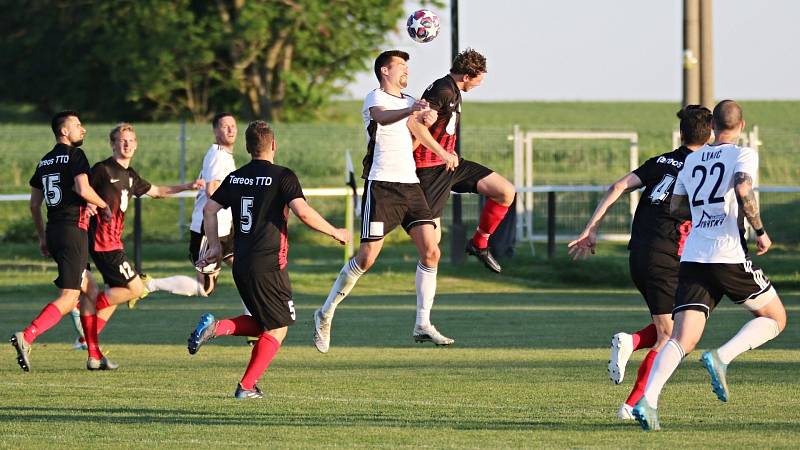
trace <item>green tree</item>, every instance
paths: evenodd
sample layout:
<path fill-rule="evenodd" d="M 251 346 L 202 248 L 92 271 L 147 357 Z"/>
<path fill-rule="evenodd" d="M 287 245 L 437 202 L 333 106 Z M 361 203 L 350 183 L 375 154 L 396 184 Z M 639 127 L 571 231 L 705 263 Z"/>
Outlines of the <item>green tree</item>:
<path fill-rule="evenodd" d="M 342 91 L 358 72 L 368 69 L 374 54 L 403 13 L 401 0 L 156 0 L 124 1 L 102 0 L 88 1 L 28 0 L 14 7 L 11 0 L 0 0 L 0 23 L 6 36 L 0 42 L 0 63 L 14 69 L 0 74 L 0 100 L 32 103 L 45 113 L 69 106 L 104 117 L 127 118 L 172 118 L 187 114 L 199 121 L 224 108 L 248 118 L 264 118 L 268 120 L 295 120 L 308 118 L 330 97 Z"/>

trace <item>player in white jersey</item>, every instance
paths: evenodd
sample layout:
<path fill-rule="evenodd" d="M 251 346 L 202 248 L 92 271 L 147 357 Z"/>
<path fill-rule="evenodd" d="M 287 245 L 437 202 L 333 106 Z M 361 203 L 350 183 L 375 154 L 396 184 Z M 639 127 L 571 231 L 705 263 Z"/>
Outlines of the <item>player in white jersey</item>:
<path fill-rule="evenodd" d="M 674 189 L 671 205 L 671 213 L 680 219 L 692 219 L 692 228 L 683 251 L 675 302 L 673 334 L 655 360 L 642 398 L 632 412 L 644 430 L 659 430 L 660 426 L 657 413 L 657 402 L 664 385 L 684 357 L 695 348 L 702 335 L 708 316 L 724 295 L 751 312 L 756 317 L 745 324 L 735 336 L 719 348 L 702 353 L 701 361 L 709 372 L 713 391 L 721 401 L 728 401 L 729 397 L 726 375 L 728 364 L 741 353 L 756 348 L 777 336 L 786 326 L 786 312 L 778 294 L 764 273 L 748 258 L 743 222 L 745 216 L 756 233 L 757 256 L 766 253 L 772 244 L 764 228 L 752 185 L 758 170 L 758 154 L 750 148 L 739 147 L 736 143 L 745 124 L 740 106 L 730 99 L 719 103 L 713 111 L 714 143 L 703 147 L 687 157 Z"/>
<path fill-rule="evenodd" d="M 331 324 L 336 307 L 350 292 L 359 278 L 373 265 L 382 248 L 384 236 L 398 225 L 402 226 L 414 241 L 419 252 L 419 260 L 416 273 L 417 313 L 415 326 L 412 335 L 416 342 L 430 341 L 438 345 L 451 345 L 454 341 L 438 332 L 429 320 L 435 293 L 437 268 L 440 254 L 436 241 L 434 221 L 418 179 L 412 152 L 413 138 L 435 120 L 436 116 L 425 101 L 417 101 L 401 91 L 407 86 L 408 72 L 407 63 L 408 53 L 393 50 L 384 52 L 376 58 L 374 69 L 381 86 L 367 94 L 362 112 L 368 139 L 368 150 L 364 162 L 365 189 L 362 201 L 362 219 L 361 244 L 356 256 L 344 265 L 324 304 L 314 315 L 315 325 L 314 344 L 321 353 L 329 351 Z M 446 152 L 437 144 L 442 157 L 450 170 L 458 166 L 458 158 Z"/>
<path fill-rule="evenodd" d="M 212 124 L 215 140 L 205 155 L 199 177 L 205 181 L 205 188 L 198 191 L 195 201 L 190 228 L 190 244 L 189 253 L 193 266 L 202 257 L 207 245 L 203 225 L 203 209 L 210 197 L 228 174 L 236 169 L 233 154 L 234 146 L 238 131 L 235 119 L 231 113 L 223 112 L 215 115 L 212 120 Z M 196 277 L 189 277 L 181 275 L 157 279 L 143 277 L 148 292 L 165 291 L 179 295 L 208 297 L 215 288 L 220 265 L 216 263 L 216 270 L 198 271 Z M 222 261 L 231 266 L 233 259 L 232 221 L 230 210 L 224 209 L 218 212 L 218 234 L 223 248 Z"/>

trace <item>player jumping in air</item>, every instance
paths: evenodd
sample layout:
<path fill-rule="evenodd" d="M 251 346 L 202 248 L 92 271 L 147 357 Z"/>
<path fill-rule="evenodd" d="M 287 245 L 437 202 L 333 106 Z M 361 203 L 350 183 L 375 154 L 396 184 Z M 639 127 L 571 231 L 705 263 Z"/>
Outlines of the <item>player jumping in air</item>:
<path fill-rule="evenodd" d="M 451 345 L 454 340 L 441 334 L 431 323 L 430 316 L 436 290 L 437 267 L 440 257 L 433 218 L 416 174 L 412 152 L 413 144 L 412 135 L 417 136 L 426 129 L 425 121 L 427 116 L 431 121 L 435 119 L 435 114 L 425 101 L 418 101 L 401 91 L 408 83 L 407 53 L 396 50 L 382 52 L 376 59 L 373 68 L 381 86 L 370 92 L 365 99 L 362 114 L 368 138 L 368 151 L 365 157 L 362 177 L 366 179 L 362 207 L 361 243 L 357 255 L 345 264 L 333 285 L 323 306 L 314 313 L 315 327 L 313 342 L 318 351 L 325 353 L 329 350 L 331 326 L 336 307 L 350 292 L 360 277 L 373 265 L 381 251 L 385 236 L 400 224 L 417 246 L 419 254 L 415 280 L 417 297 L 417 314 L 412 336 L 416 342 L 432 342 L 437 345 Z M 441 150 L 444 167 L 453 170 L 458 164 L 458 157 Z"/>
<path fill-rule="evenodd" d="M 489 239 L 504 218 L 515 196 L 514 186 L 506 179 L 492 170 L 472 161 L 461 159 L 455 170 L 449 170 L 443 159 L 439 155 L 441 148 L 455 157 L 455 145 L 460 133 L 461 91 L 468 92 L 482 84 L 486 71 L 486 58 L 475 50 L 469 48 L 455 56 L 449 73 L 431 84 L 421 96 L 438 114 L 438 118 L 429 128 L 429 132 L 424 132 L 417 136 L 419 142 L 414 151 L 417 174 L 436 223 L 437 243 L 441 240 L 441 216 L 451 191 L 459 193 L 478 193 L 488 198 L 479 216 L 479 224 L 473 236 L 467 243 L 466 252 L 473 255 L 489 269 L 499 274 L 502 269 L 489 250 Z"/>

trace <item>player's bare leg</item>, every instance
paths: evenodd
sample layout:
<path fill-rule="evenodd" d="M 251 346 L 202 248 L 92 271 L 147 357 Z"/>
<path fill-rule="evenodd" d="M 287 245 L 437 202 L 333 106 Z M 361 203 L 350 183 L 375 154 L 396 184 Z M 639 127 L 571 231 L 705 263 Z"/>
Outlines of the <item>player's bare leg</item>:
<path fill-rule="evenodd" d="M 413 240 L 419 252 L 419 261 L 417 267 L 415 280 L 417 299 L 416 320 L 412 335 L 416 342 L 432 342 L 437 345 L 445 346 L 453 344 L 454 340 L 441 334 L 431 323 L 430 316 L 435 297 L 437 282 L 437 269 L 441 254 L 436 239 L 435 227 L 431 224 L 423 224 L 409 230 L 409 234 Z"/>
<path fill-rule="evenodd" d="M 358 280 L 375 262 L 379 255 L 383 245 L 383 239 L 362 242 L 356 255 L 344 264 L 322 307 L 316 310 L 314 314 L 315 330 L 313 336 L 313 342 L 318 351 L 322 353 L 327 353 L 329 349 L 332 320 L 337 306 L 343 301 L 353 288 Z"/>
<path fill-rule="evenodd" d="M 505 216 L 514 198 L 515 192 L 514 186 L 502 176 L 494 172 L 479 181 L 477 185 L 478 192 L 488 198 L 481 212 L 478 227 L 472 238 L 467 244 L 466 253 L 473 255 L 489 269 L 497 273 L 501 273 L 502 269 L 490 252 L 488 246 L 489 239 Z"/>

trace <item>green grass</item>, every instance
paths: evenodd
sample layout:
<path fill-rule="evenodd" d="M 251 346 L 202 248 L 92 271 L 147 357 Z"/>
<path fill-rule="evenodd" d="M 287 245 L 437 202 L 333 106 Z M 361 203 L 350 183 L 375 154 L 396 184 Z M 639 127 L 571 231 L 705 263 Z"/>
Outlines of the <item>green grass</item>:
<path fill-rule="evenodd" d="M 221 317 L 240 314 L 239 300 L 229 274 L 223 274 L 220 289 L 209 299 L 175 297 L 157 293 L 142 301 L 136 311 L 119 310 L 102 336 L 103 346 L 123 368 L 111 373 L 90 373 L 83 369 L 86 354 L 68 349 L 74 335 L 66 319 L 34 344 L 32 373 L 21 373 L 7 344 L 0 351 L 0 448 L 83 447 L 87 445 L 121 447 L 419 448 L 600 447 L 794 447 L 800 437 L 800 404 L 797 400 L 800 332 L 793 318 L 800 309 L 797 252 L 786 249 L 757 260 L 771 277 L 794 279 L 794 284 L 776 283 L 791 317 L 786 332 L 760 349 L 744 354 L 728 370 L 732 401 L 723 405 L 713 396 L 697 350 L 687 358 L 665 389 L 661 402 L 662 433 L 644 433 L 635 424 L 618 422 L 613 414 L 628 392 L 642 352 L 635 353 L 622 386 L 614 386 L 606 377 L 607 344 L 614 331 L 639 329 L 648 319 L 645 307 L 627 280 L 625 249 L 618 245 L 601 244 L 599 258 L 581 263 L 568 262 L 561 247 L 555 261 L 530 255 L 523 247 L 502 276 L 489 275 L 472 260 L 457 268 L 442 262 L 433 320 L 439 328 L 458 341 L 451 349 L 414 344 L 409 337 L 414 319 L 414 249 L 407 243 L 393 244 L 337 311 L 331 353 L 322 356 L 311 347 L 312 311 L 320 305 L 342 262 L 338 247 L 294 244 L 289 257 L 298 319 L 261 384 L 268 396 L 262 401 L 236 402 L 231 397 L 249 356 L 242 337 L 219 338 L 191 358 L 185 351 L 186 338 L 202 312 L 209 311 Z M 0 328 L 8 333 L 24 326 L 52 296 L 53 264 L 36 257 L 32 246 L 11 245 L 0 248 Z M 747 321 L 750 315 L 726 301 L 712 316 L 698 349 L 719 346 Z M 183 259 L 183 245 L 164 244 L 145 247 L 145 269 L 157 276 L 192 272 Z"/>

